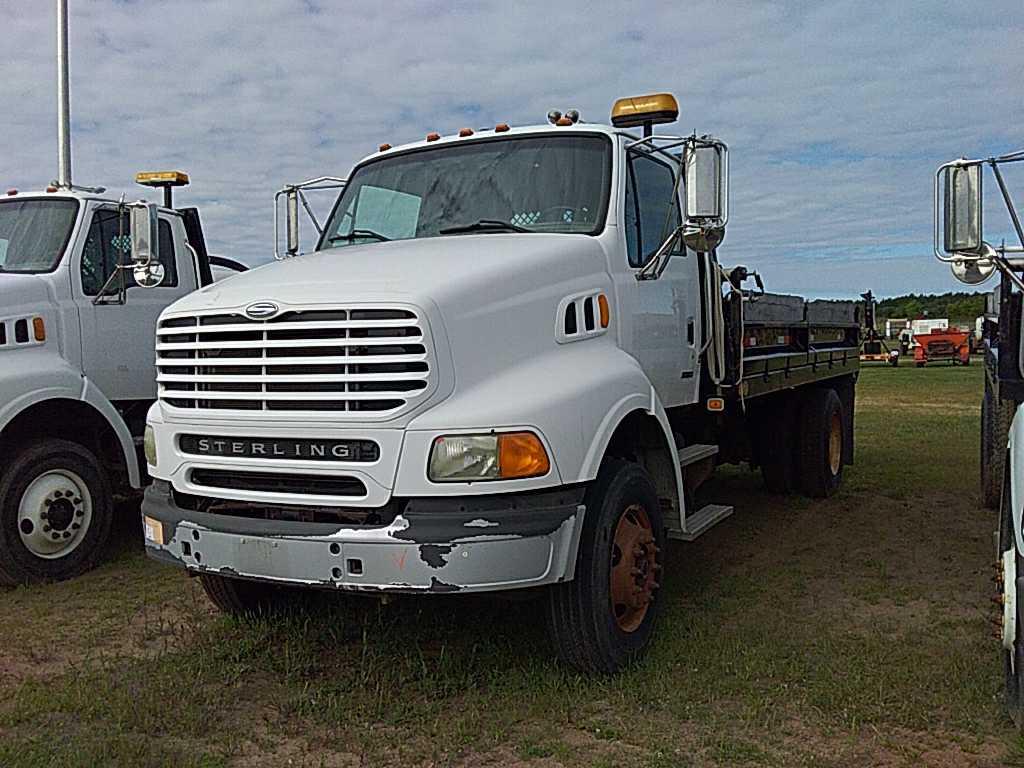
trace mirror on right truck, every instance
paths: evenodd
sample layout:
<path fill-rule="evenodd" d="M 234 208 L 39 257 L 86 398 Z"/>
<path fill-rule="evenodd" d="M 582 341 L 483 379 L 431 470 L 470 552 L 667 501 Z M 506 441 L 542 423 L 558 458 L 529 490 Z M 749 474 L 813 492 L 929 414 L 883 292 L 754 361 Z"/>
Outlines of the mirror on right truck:
<path fill-rule="evenodd" d="M 714 249 L 723 240 L 728 214 L 728 150 L 724 143 L 708 137 L 692 137 L 685 146 L 683 156 L 683 172 L 685 176 L 684 221 L 683 238 L 687 246 L 698 251 L 706 252 Z"/>
<path fill-rule="evenodd" d="M 982 169 L 980 164 L 964 165 L 953 164 L 942 169 L 943 204 L 944 208 L 943 225 L 943 248 L 948 255 L 956 253 L 982 255 Z"/>

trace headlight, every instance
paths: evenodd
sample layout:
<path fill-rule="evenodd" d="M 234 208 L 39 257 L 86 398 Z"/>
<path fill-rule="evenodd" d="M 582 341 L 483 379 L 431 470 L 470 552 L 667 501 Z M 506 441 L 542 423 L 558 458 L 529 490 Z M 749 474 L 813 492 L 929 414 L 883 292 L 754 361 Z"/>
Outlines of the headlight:
<path fill-rule="evenodd" d="M 151 426 L 147 425 L 144 432 L 144 453 L 148 464 L 153 467 L 157 466 L 157 450 L 154 430 Z"/>
<path fill-rule="evenodd" d="M 539 438 L 530 431 L 498 434 L 442 436 L 436 439 L 432 448 L 428 471 L 429 479 L 435 482 L 511 479 L 534 477 L 547 474 L 550 468 L 548 456 Z"/>

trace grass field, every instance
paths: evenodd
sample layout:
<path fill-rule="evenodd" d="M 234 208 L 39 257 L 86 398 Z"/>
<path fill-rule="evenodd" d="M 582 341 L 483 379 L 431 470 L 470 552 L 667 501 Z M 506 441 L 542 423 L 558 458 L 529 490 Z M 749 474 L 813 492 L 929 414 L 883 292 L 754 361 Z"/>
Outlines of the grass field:
<path fill-rule="evenodd" d="M 914 367 L 866 369 L 858 389 L 856 462 L 838 495 L 825 502 L 771 496 L 761 489 L 760 477 L 744 469 L 721 470 L 708 492 L 737 508 L 736 514 L 693 544 L 673 544 L 662 598 L 666 608 L 653 650 L 639 666 L 613 679 L 586 679 L 550 662 L 535 603 L 457 598 L 374 602 L 331 596 L 313 613 L 273 621 L 239 622 L 213 614 L 195 581 L 146 560 L 138 544 L 124 544 L 108 565 L 74 582 L 0 592 L 0 766 L 442 766 L 446 765 L 589 766 L 1024 766 L 1024 749 L 999 706 L 1002 671 L 991 625 L 994 515 L 980 507 L 977 474 L 980 368 Z M 134 539 L 134 519 L 124 538 Z"/>

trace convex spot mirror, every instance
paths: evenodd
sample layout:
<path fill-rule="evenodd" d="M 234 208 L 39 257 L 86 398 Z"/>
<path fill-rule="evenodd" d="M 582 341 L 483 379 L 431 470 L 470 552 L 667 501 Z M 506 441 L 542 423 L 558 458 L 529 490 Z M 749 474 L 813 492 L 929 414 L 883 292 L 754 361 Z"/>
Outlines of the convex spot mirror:
<path fill-rule="evenodd" d="M 982 240 L 982 167 L 977 164 L 972 165 L 949 165 L 942 170 L 943 200 L 944 215 L 943 220 L 943 247 L 946 254 L 960 253 L 982 256 L 984 248 Z"/>
<path fill-rule="evenodd" d="M 129 215 L 131 234 L 131 255 L 133 275 L 137 284 L 145 288 L 153 288 L 159 286 L 165 278 L 165 270 L 159 259 L 158 206 L 152 203 L 140 203 L 129 206 Z"/>
<path fill-rule="evenodd" d="M 704 252 L 712 251 L 723 240 L 728 216 L 728 151 L 725 144 L 717 140 L 705 137 L 690 139 L 683 150 L 683 171 L 686 185 L 683 240 L 693 250 Z"/>

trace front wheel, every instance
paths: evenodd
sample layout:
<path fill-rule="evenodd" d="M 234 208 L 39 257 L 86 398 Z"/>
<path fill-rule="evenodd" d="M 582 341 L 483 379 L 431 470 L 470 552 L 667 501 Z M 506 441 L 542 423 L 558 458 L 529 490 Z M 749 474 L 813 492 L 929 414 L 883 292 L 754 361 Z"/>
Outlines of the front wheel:
<path fill-rule="evenodd" d="M 583 672 L 613 674 L 642 654 L 650 641 L 661 604 L 656 601 L 666 545 L 666 533 L 655 488 L 646 471 L 638 464 L 617 459 L 606 459 L 597 478 L 584 497 L 586 509 L 574 580 L 549 588 L 546 620 L 549 634 L 560 660 Z"/>
<path fill-rule="evenodd" d="M 997 600 L 1001 612 L 998 624 L 999 630 L 998 635 L 1001 640 L 1005 686 L 1005 701 L 1009 713 L 1018 728 L 1024 727 L 1024 638 L 1022 634 L 1022 608 L 1018 601 L 1020 579 L 1024 576 L 1024 561 L 1018 553 L 1013 532 L 1010 505 L 1009 483 L 1008 478 L 1004 483 L 999 519 L 999 558 L 996 563 L 996 581 L 999 588 Z"/>
<path fill-rule="evenodd" d="M 5 447 L 5 453 L 14 456 L 0 475 L 0 584 L 12 585 L 69 579 L 91 569 L 101 557 L 110 534 L 113 518 L 113 505 L 107 475 L 94 454 L 82 445 L 62 439 L 44 438 Z"/>
<path fill-rule="evenodd" d="M 301 608 L 307 605 L 312 595 L 312 590 L 293 587 L 284 587 L 257 581 L 222 576 L 211 573 L 202 573 L 199 578 L 204 591 L 210 600 L 221 612 L 240 617 L 252 617 L 280 613 Z"/>

